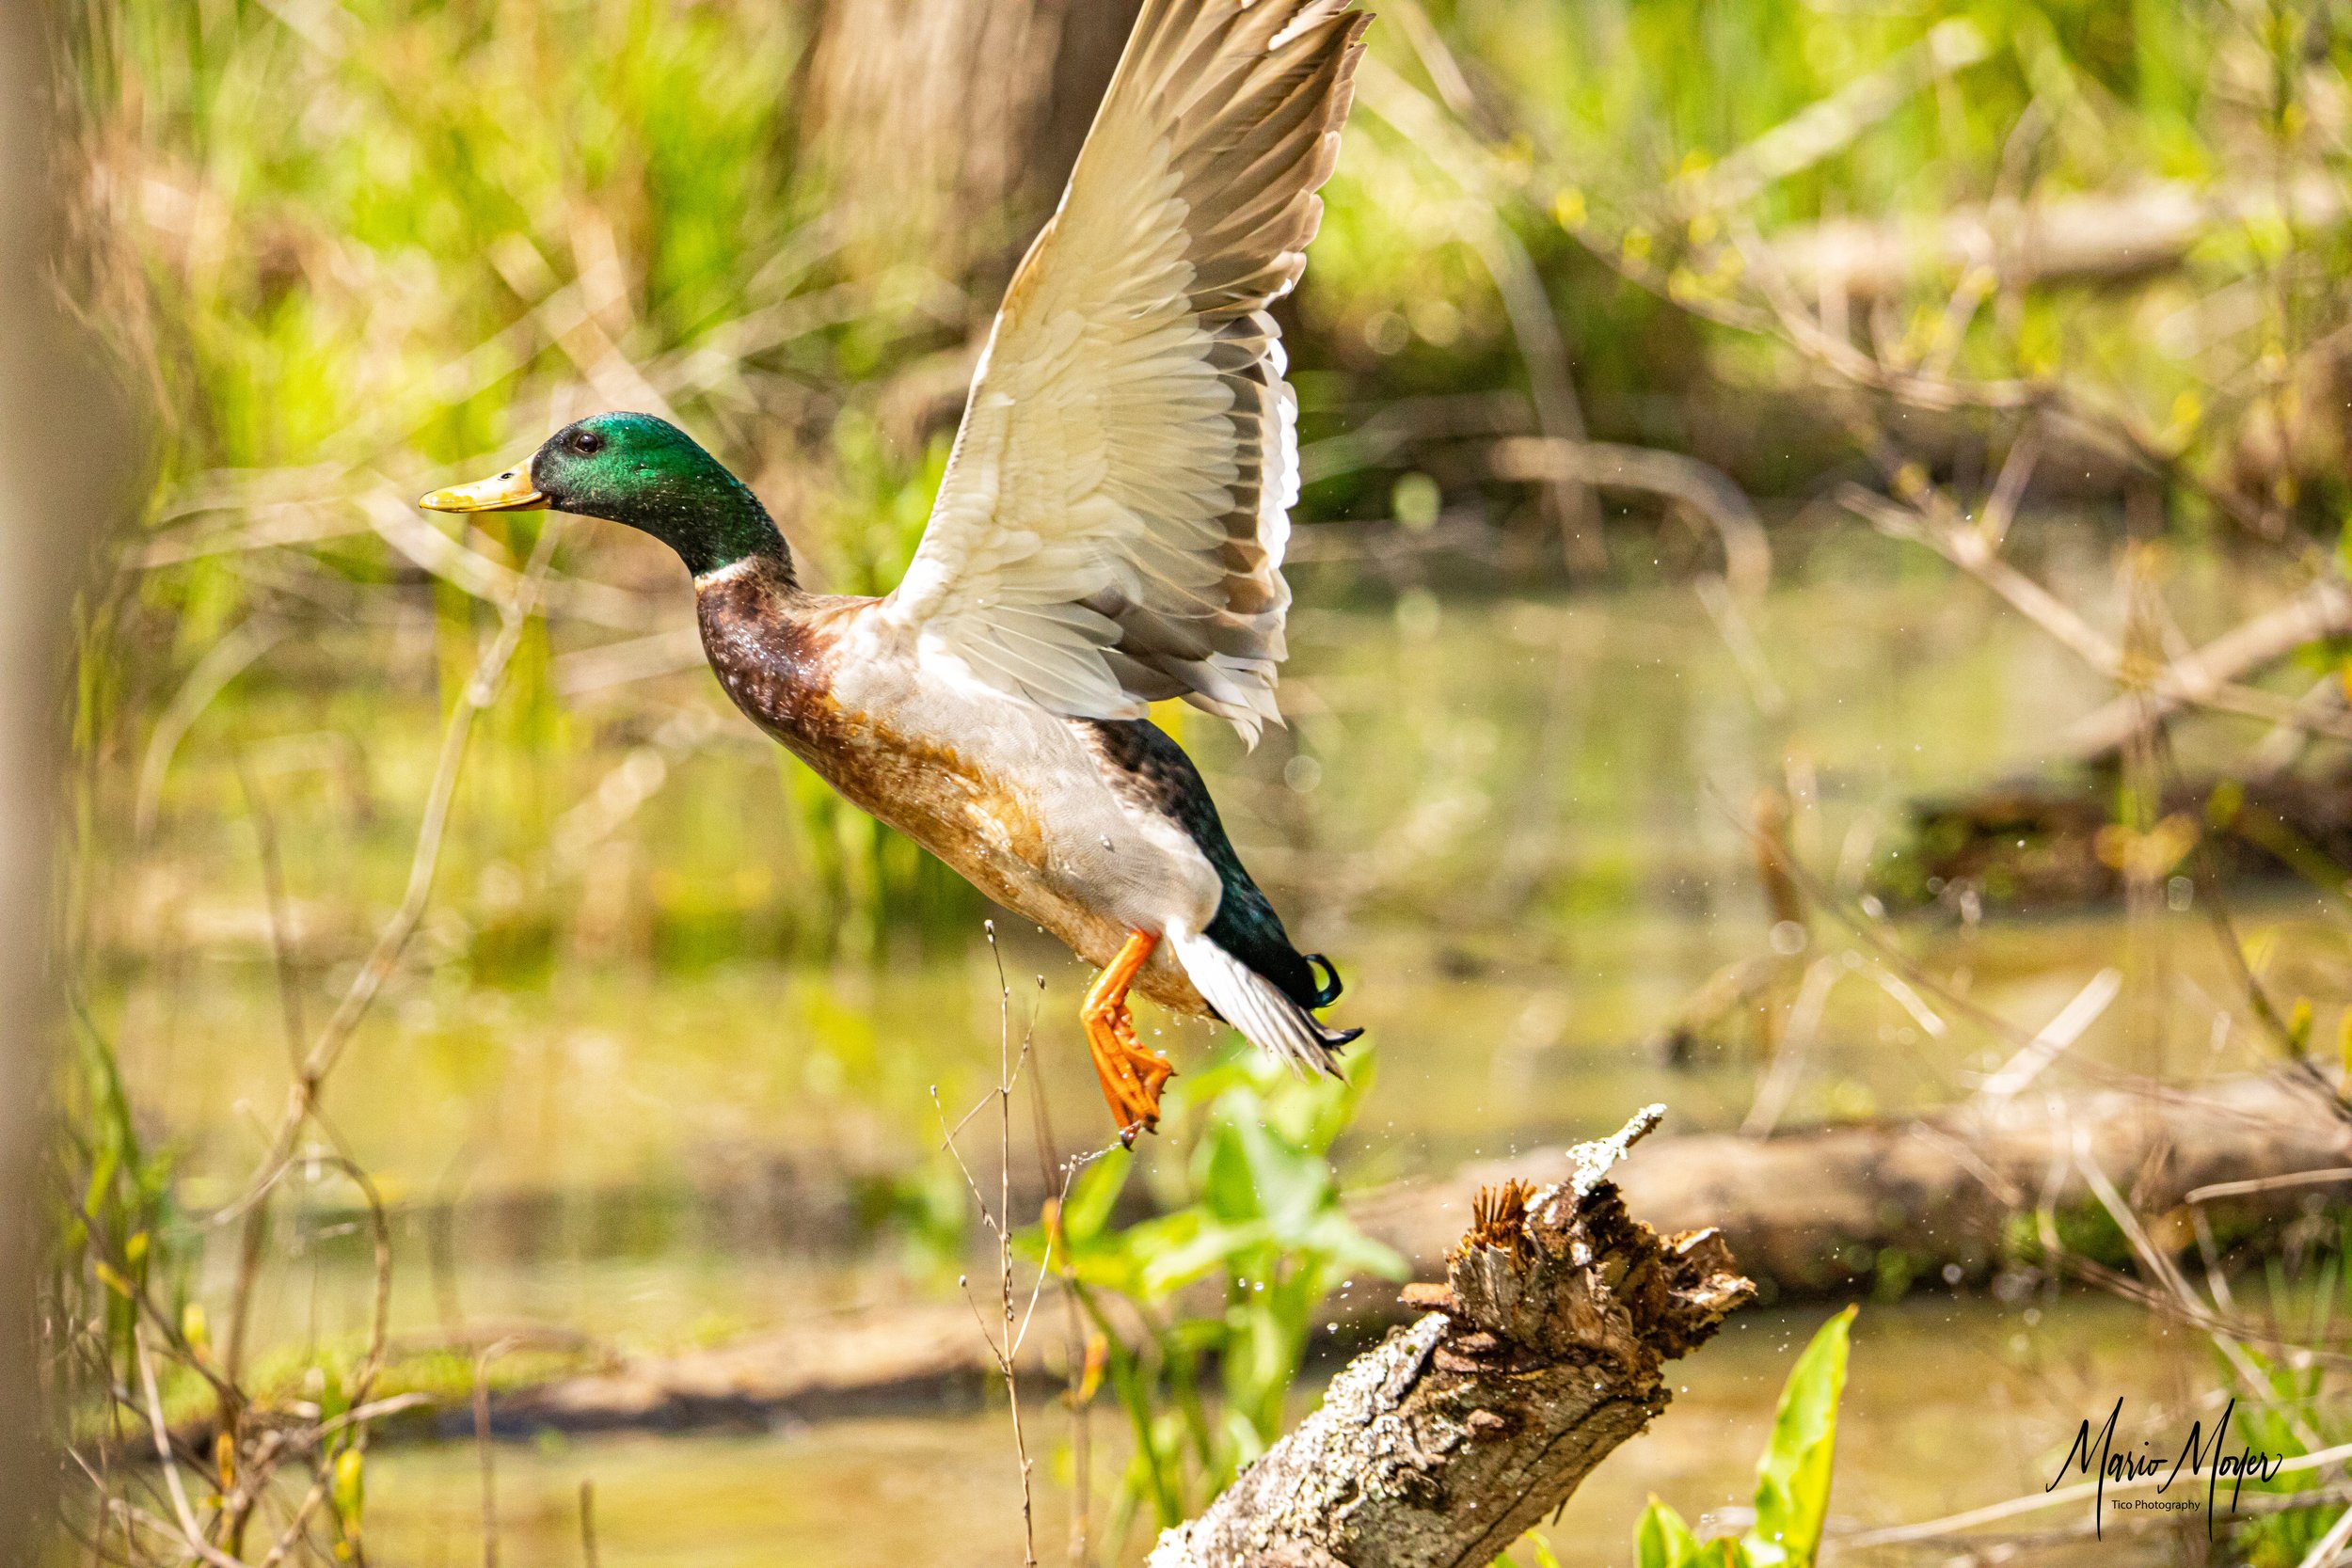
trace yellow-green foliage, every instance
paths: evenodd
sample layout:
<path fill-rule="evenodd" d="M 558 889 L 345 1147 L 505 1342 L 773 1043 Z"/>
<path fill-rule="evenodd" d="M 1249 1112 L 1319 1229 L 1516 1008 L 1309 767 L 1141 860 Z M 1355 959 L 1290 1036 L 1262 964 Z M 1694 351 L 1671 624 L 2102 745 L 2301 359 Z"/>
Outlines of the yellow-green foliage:
<path fill-rule="evenodd" d="M 1136 1449 L 1122 1484 L 1113 1538 L 1145 1506 L 1163 1528 L 1182 1521 L 1268 1447 L 1286 1426 L 1287 1404 L 1325 1299 L 1349 1276 L 1401 1277 L 1405 1264 L 1389 1247 L 1365 1236 L 1345 1213 L 1327 1153 L 1372 1082 L 1372 1055 L 1351 1052 L 1344 1080 L 1300 1076 L 1250 1046 L 1237 1045 L 1204 1070 L 1177 1079 L 1167 1099 L 1165 1135 L 1185 1154 L 1159 1164 L 1161 1213 L 1125 1227 L 1113 1225 L 1115 1207 L 1136 1162 L 1123 1148 L 1108 1152 L 1085 1168 L 1050 1217 L 1050 1227 L 1024 1237 L 1026 1249 L 1058 1275 L 1085 1309 L 1104 1349 L 1104 1377 L 1129 1422 Z M 1221 1307 L 1200 1309 L 1220 1286 Z"/>
<path fill-rule="evenodd" d="M 268 7 L 252 0 L 131 0 L 80 11 L 76 61 L 114 262 L 133 272 L 102 298 L 102 325 L 131 336 L 163 383 L 157 413 L 175 438 L 174 468 L 311 463 L 359 426 L 389 443 L 410 437 L 447 459 L 512 440 L 505 416 L 532 374 L 569 373 L 562 359 L 485 349 L 538 297 L 617 257 L 623 297 L 588 301 L 597 324 L 641 356 L 675 349 L 798 283 L 788 245 L 807 214 L 793 186 L 788 86 L 801 38 L 796 9 L 755 3 L 676 6 L 662 0 L 358 0 L 348 6 Z"/>
<path fill-rule="evenodd" d="M 1792 1369 L 1776 1411 L 1772 1430 L 1757 1468 L 1755 1525 L 1743 1535 L 1701 1542 L 1674 1510 L 1654 1497 L 1636 1528 L 1635 1555 L 1639 1568 L 1809 1568 L 1816 1560 L 1827 1513 L 1838 1409 L 1845 1385 L 1851 1324 L 1857 1309 L 1850 1306 L 1822 1325 Z"/>
<path fill-rule="evenodd" d="M 787 476 L 777 505 L 834 587 L 883 589 L 904 566 L 945 465 L 945 438 L 882 431 L 870 405 L 884 378 L 914 354 L 961 338 L 965 323 L 951 280 L 843 276 L 830 259 L 825 194 L 802 178 L 795 95 L 814 11 L 768 0 L 373 0 L 287 7 L 245 0 L 134 0 L 79 8 L 65 31 L 89 208 L 72 285 L 149 404 L 159 440 L 151 521 L 175 559 L 119 580 L 86 645 L 84 746 L 135 754 L 186 673 L 254 610 L 317 614 L 261 589 L 241 539 L 263 528 L 307 539 L 298 569 L 326 571 L 329 618 L 353 618 L 342 584 L 367 591 L 417 574 L 372 531 L 366 499 L 402 501 L 441 468 L 526 449 L 585 404 L 661 401 L 742 473 Z M 670 832 L 665 869 L 685 874 L 641 941 L 659 957 L 719 956 L 781 942 L 872 953 L 881 928 L 924 909 L 960 918 L 973 906 L 906 845 L 798 784 L 779 802 L 764 770 L 737 768 L 702 815 Z M 358 885 L 390 895 L 434 745 L 377 634 L 278 642 L 210 711 L 168 772 L 166 820 L 242 816 L 249 803 L 211 742 L 224 719 L 244 735 L 320 721 L 357 736 L 360 780 L 398 804 L 331 831 L 357 835 Z M 557 815 L 626 760 L 582 732 L 555 692 L 555 657 L 583 639 L 569 626 L 527 632 L 501 704 L 476 735 L 451 858 L 457 887 L 506 862 L 535 876 Z M 444 715 L 471 669 L 487 612 L 448 579 L 431 582 L 435 681 Z M 531 903 L 484 911 L 485 974 L 538 972 L 564 925 Z M 793 867 L 806 895 L 779 917 L 714 894 L 698 850 Z M 575 529 L 557 565 L 591 577 L 632 570 L 615 531 Z M 519 562 L 536 540 L 538 518 L 485 518 L 459 542 L 491 561 Z M 264 680 L 293 688 L 278 721 L 255 719 L 249 698 Z M 84 807 L 94 834 L 130 804 L 107 796 Z M 293 842 L 312 831 L 294 802 Z"/>

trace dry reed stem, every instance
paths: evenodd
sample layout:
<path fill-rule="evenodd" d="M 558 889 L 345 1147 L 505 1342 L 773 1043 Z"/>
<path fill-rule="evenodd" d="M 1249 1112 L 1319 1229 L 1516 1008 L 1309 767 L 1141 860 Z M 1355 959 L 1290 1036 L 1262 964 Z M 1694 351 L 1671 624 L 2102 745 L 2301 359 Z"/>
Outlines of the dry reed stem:
<path fill-rule="evenodd" d="M 403 901 L 382 926 L 373 947 L 305 1056 L 268 1150 L 243 1197 L 230 1208 L 244 1212 L 248 1256 L 264 1219 L 268 1192 L 292 1160 L 297 1136 L 311 1117 L 321 1089 L 385 982 L 390 977 L 425 911 L 475 720 L 495 699 L 536 603 L 536 594 L 562 532 L 561 519 L 553 514 L 540 532 L 530 564 L 501 610 L 500 630 L 466 685 L 449 719 L 413 848 Z M 251 1266 L 242 1268 L 234 1293 L 227 1365 L 232 1378 L 241 1366 L 252 1278 Z"/>
<path fill-rule="evenodd" d="M 1027 1019 L 1017 1055 L 1011 1046 L 1009 986 L 993 918 L 982 924 L 996 970 L 999 997 L 1000 1055 L 998 1082 L 951 1127 L 934 1086 L 931 1097 L 942 1129 L 942 1148 L 953 1159 L 984 1225 L 994 1240 L 997 1269 L 999 1326 L 991 1330 L 961 1276 L 959 1280 L 1007 1394 L 1020 1482 L 1025 1568 L 1036 1568 L 1034 1465 L 1028 1449 L 1017 1376 L 1018 1360 L 1054 1266 L 1059 1236 L 1056 1227 L 1046 1226 L 1044 1250 L 1025 1307 L 1018 1304 L 1010 1229 L 1010 1098 L 1034 1048 L 1035 1010 Z M 993 1210 L 983 1196 L 955 1140 L 962 1129 L 993 1101 L 998 1113 L 999 1193 Z M 1060 1200 L 1068 1197 L 1066 1175 Z"/>
<path fill-rule="evenodd" d="M 174 1508 L 189 1548 L 209 1562 L 236 1563 L 246 1525 L 285 1463 L 302 1454 L 317 1454 L 316 1477 L 262 1560 L 266 1567 L 282 1561 L 306 1538 L 310 1519 L 330 1497 L 328 1480 L 344 1452 L 364 1447 L 370 1422 L 419 1402 L 414 1396 L 374 1402 L 369 1396 L 384 1361 L 389 1329 L 390 1257 L 389 1219 L 372 1179 L 343 1150 L 332 1124 L 320 1123 L 337 1151 L 312 1157 L 353 1181 L 363 1196 L 373 1243 L 373 1285 L 367 1346 L 350 1384 L 350 1407 L 342 1417 L 304 1429 L 273 1429 L 247 1439 L 239 1428 L 250 1396 L 238 1385 L 270 1194 L 293 1164 L 299 1130 L 315 1118 L 319 1091 L 423 913 L 472 723 L 494 699 L 535 603 L 533 594 L 551 557 L 561 525 L 550 523 L 502 614 L 501 628 L 469 681 L 448 725 L 412 858 L 403 903 L 382 928 L 369 961 L 300 1061 L 272 1148 L 243 1196 L 215 1214 L 215 1222 L 242 1222 L 226 1357 L 218 1370 L 196 1351 L 144 1290 L 134 1291 L 134 1345 L 147 1396 L 145 1411 L 175 1504 L 185 1504 L 185 1490 L 163 1419 L 148 1340 L 151 1328 L 165 1337 L 177 1359 L 210 1380 L 219 1402 L 225 1456 L 215 1536 L 230 1548 L 225 1554 L 184 1505 Z M 265 862 L 274 861 L 273 832 L 258 797 Z M 281 918 L 273 917 L 279 946 L 281 991 L 288 986 Z M 300 1006 L 289 998 L 286 1017 L 299 1045 Z M 104 1251 L 111 1242 L 90 1215 L 92 1243 Z M 265 864 L 265 879 L 276 885 L 275 866 Z"/>

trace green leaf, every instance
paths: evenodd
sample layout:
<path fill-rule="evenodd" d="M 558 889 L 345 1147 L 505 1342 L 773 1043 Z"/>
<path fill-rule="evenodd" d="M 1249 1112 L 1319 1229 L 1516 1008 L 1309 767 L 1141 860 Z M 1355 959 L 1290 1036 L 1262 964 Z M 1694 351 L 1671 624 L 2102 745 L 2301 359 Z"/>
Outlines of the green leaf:
<path fill-rule="evenodd" d="M 1276 1137 L 1260 1117 L 1246 1114 L 1252 1106 L 1220 1117 L 1205 1146 L 1204 1199 L 1218 1217 L 1230 1222 L 1263 1220 L 1285 1248 L 1295 1248 L 1302 1233 L 1329 1203 L 1331 1190 L 1327 1164 L 1321 1157 L 1307 1154 Z"/>
<path fill-rule="evenodd" d="M 1191 1221 L 1189 1235 L 1172 1244 L 1147 1251 L 1139 1280 L 1144 1294 L 1153 1299 L 1164 1298 L 1225 1267 L 1236 1255 L 1265 1244 L 1269 1235 L 1263 1222 L 1225 1224 L 1189 1211 L 1180 1217 Z"/>
<path fill-rule="evenodd" d="M 1636 1528 L 1636 1568 L 1684 1568 L 1698 1561 L 1702 1549 L 1697 1538 L 1676 1511 L 1653 1495 Z"/>
<path fill-rule="evenodd" d="M 1115 1148 L 1087 1165 L 1073 1183 L 1060 1212 L 1061 1228 L 1066 1244 L 1073 1248 L 1084 1246 L 1100 1236 L 1107 1224 L 1134 1164 L 1134 1155 L 1124 1148 Z"/>
<path fill-rule="evenodd" d="M 1299 1145 L 1316 1155 L 1325 1155 L 1353 1119 L 1357 1110 L 1375 1085 L 1377 1054 L 1375 1050 L 1360 1049 L 1348 1053 L 1341 1081 L 1335 1086 L 1327 1079 L 1317 1079 L 1311 1086 L 1316 1091 L 1309 1101 L 1310 1116 L 1298 1132 Z"/>
<path fill-rule="evenodd" d="M 1193 1154 L 1194 1179 L 1200 1205 L 1217 1221 L 1237 1222 L 1257 1218 L 1263 1212 L 1247 1148 L 1234 1119 L 1233 1095 L 1218 1101 Z M 1241 1107 L 1241 1114 L 1248 1115 L 1248 1107 Z"/>
<path fill-rule="evenodd" d="M 1296 1242 L 1295 1250 L 1321 1260 L 1325 1270 L 1332 1276 L 1364 1274 L 1401 1281 L 1410 1275 L 1409 1263 L 1393 1248 L 1363 1233 L 1341 1208 L 1334 1207 L 1320 1216 Z"/>
<path fill-rule="evenodd" d="M 1826 1515 L 1830 1490 L 1837 1413 L 1848 1367 L 1850 1327 L 1857 1309 L 1851 1306 L 1824 1324 L 1798 1360 L 1784 1389 L 1765 1453 L 1758 1464 L 1755 1528 L 1743 1542 L 1748 1559 L 1765 1568 L 1806 1568 L 1815 1560 Z"/>

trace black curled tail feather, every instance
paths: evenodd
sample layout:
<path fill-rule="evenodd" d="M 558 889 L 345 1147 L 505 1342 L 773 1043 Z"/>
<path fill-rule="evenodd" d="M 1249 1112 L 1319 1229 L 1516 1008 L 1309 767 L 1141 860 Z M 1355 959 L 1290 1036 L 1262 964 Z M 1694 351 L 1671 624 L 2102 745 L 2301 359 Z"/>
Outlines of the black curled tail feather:
<path fill-rule="evenodd" d="M 1086 721 L 1102 769 L 1130 805 L 1164 816 L 1181 827 L 1218 876 L 1221 895 L 1212 919 L 1195 939 L 1178 941 L 1176 949 L 1212 1011 L 1278 1055 L 1304 1066 L 1333 1072 L 1330 1053 L 1359 1037 L 1361 1029 L 1332 1029 L 1312 1015 L 1340 997 L 1343 982 L 1327 958 L 1297 952 L 1271 904 L 1242 865 L 1199 772 L 1179 746 L 1149 721 Z"/>
<path fill-rule="evenodd" d="M 1176 956 L 1211 1009 L 1261 1048 L 1300 1069 L 1337 1075 L 1336 1051 L 1362 1035 L 1360 1029 L 1337 1030 L 1322 1023 L 1305 1005 L 1306 996 L 1295 991 L 1206 935 L 1176 937 Z M 1296 967 L 1311 988 L 1303 959 Z"/>

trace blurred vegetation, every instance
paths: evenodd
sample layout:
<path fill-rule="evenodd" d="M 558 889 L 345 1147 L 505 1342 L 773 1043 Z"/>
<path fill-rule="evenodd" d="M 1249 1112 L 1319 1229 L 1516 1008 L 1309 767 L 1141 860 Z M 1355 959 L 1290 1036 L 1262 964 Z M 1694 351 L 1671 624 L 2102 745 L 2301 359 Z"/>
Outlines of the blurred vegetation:
<path fill-rule="evenodd" d="M 1089 1355 L 1130 1426 L 1131 1454 L 1111 1514 L 1108 1540 L 1121 1544 L 1144 1509 L 1153 1532 L 1187 1520 L 1287 1430 L 1299 1374 L 1327 1297 L 1344 1283 L 1401 1280 L 1404 1259 L 1364 1235 L 1344 1213 L 1327 1157 L 1370 1085 L 1375 1063 L 1367 1052 L 1350 1060 L 1345 1080 L 1305 1079 L 1245 1044 L 1228 1048 L 1215 1065 L 1175 1081 L 1163 1131 L 1174 1158 L 1159 1162 L 1153 1217 L 1122 1227 L 1110 1222 L 1136 1162 L 1126 1149 L 1111 1150 L 1087 1167 L 1025 1245 L 1073 1294 L 1093 1330 Z"/>
<path fill-rule="evenodd" d="M 657 1069 L 834 1159 L 882 1166 L 896 1224 L 943 1255 L 969 1246 L 961 1190 L 919 1149 L 933 1088 L 981 1075 L 941 1022 L 969 996 L 913 966 L 971 955 L 981 904 L 964 885 L 732 721 L 700 669 L 673 562 L 618 530 L 415 514 L 414 494 L 520 454 L 577 413 L 619 404 L 672 414 L 755 484 L 825 587 L 886 590 L 918 537 L 994 297 L 1053 182 L 917 191 L 829 150 L 821 112 L 860 41 L 833 0 L 63 0 L 56 81 L 75 126 L 79 229 L 64 284 L 151 416 L 141 520 L 82 610 L 63 928 L 80 1023 L 61 1101 L 60 1404 L 136 1432 L 148 1359 L 173 1417 L 210 1402 L 233 1433 L 310 1432 L 300 1475 L 326 1550 L 361 1558 L 367 1404 L 482 1375 L 456 1352 L 386 1359 L 382 1296 L 349 1333 L 242 1353 L 245 1293 L 278 1259 L 270 1203 L 335 1205 L 360 1236 L 388 1205 L 302 1072 L 388 932 L 405 1058 L 348 1072 L 389 1105 L 412 1058 L 477 1085 L 516 992 L 688 1037 Z M 1455 990 L 1509 964 L 1624 972 L 1627 990 L 1580 1027 L 1620 1043 L 1656 1030 L 1762 1057 L 1793 1036 L 1801 964 L 1754 958 L 1735 1004 L 1702 1018 L 1682 998 L 1722 958 L 1639 922 L 1692 904 L 1812 943 L 1802 901 L 1902 885 L 1963 931 L 1947 974 L 2027 973 L 2022 948 L 2090 962 L 2080 935 L 1979 931 L 1981 879 L 1887 872 L 1869 812 L 1821 799 L 1919 790 L 2003 738 L 2000 639 L 1948 610 L 1978 587 L 2054 656 L 2032 680 L 2045 705 L 2155 691 L 2184 654 L 2336 579 L 2347 515 L 2352 12 L 2316 0 L 1976 0 L 1870 9 L 1797 0 L 1400 1 L 1383 11 L 1308 280 L 1284 309 L 1305 445 L 1296 556 L 1302 647 L 1329 646 L 1288 732 L 1246 760 L 1224 736 L 1168 715 L 1264 845 L 1252 863 L 1304 922 L 1406 939 Z M 1368 1085 L 1296 1086 L 1234 1057 L 1177 1081 L 1200 1122 L 1143 1173 L 1161 1212 L 1114 1226 L 1127 1158 L 1093 1166 L 1059 1215 L 1135 1448 L 1124 1503 L 1175 1518 L 1276 1433 L 1327 1290 L 1381 1266 L 1340 1217 L 1327 1153 Z M 2127 902 L 2137 1030 L 2191 965 L 2158 931 L 2201 842 L 2170 772 L 2340 768 L 2351 626 L 2294 639 L 2162 737 L 2100 753 L 2091 875 Z M 294 1063 L 291 1145 L 245 1181 L 246 1146 L 178 1147 L 115 1056 L 133 1035 L 172 1071 L 182 1015 L 249 1043 L 281 1029 Z M 2197 970 L 2271 1054 L 2323 1060 L 2346 975 L 2334 904 L 2312 933 Z M 1780 844 L 1810 876 L 1707 891 L 1753 856 L 1740 825 L 1688 844 L 1712 783 L 1678 772 L 1686 731 L 1780 798 Z M 712 1026 L 674 988 L 745 960 L 857 974 L 892 994 L 857 1014 L 813 983 Z M 1885 992 L 1828 1015 L 1866 1056 L 1918 1018 L 1881 955 L 1916 934 L 1875 927 L 1837 955 Z M 395 931 L 449 725 L 473 723 L 422 906 Z M 1522 1098 L 1543 998 L 1504 1019 L 1476 1094 Z M 609 1091 L 592 1142 L 638 1152 L 615 1106 L 658 1097 L 563 1051 L 542 1071 Z M 1800 651 L 1909 672 L 1867 716 Z M 1901 1064 L 1835 1075 L 1812 1110 L 1874 1115 Z M 215 1081 L 207 1126 L 281 1082 L 267 1046 Z M 213 1466 L 207 1528 L 243 1550 L 236 1441 Z M 2159 1073 L 2195 1053 L 2151 1023 L 2118 1050 Z M 749 1027 L 816 1039 L 785 1067 L 739 1061 Z M 1686 626 L 1723 654 L 1711 694 L 1669 657 Z M 433 1111 L 407 1103 L 352 1135 L 398 1148 Z M 2309 1519 L 2292 1514 L 2246 1550 L 2292 1561 Z M 505 630 L 500 684 L 472 722 L 466 691 Z M 1549 601 L 1598 586 L 1631 607 L 1576 619 Z M 298 1424 L 236 1427 L 248 1400 Z M 1957 1047 L 1926 1076 L 1954 1093 Z M 907 182 L 944 165 L 910 144 Z"/>
<path fill-rule="evenodd" d="M 1836 483 L 1879 467 L 1899 500 L 1951 482 L 1963 511 L 2027 425 L 2051 429 L 2039 491 L 2115 508 L 2144 494 L 2162 531 L 2235 520 L 2304 569 L 2345 515 L 2334 375 L 2345 227 L 2332 197 L 2345 129 L 2341 17 L 2327 6 L 1931 5 L 1880 15 L 1777 0 L 1552 8 L 1472 0 L 1401 12 L 1382 28 L 1292 333 L 1311 478 L 1301 521 L 1361 519 L 1429 543 L 1403 570 L 1526 585 L 1552 575 L 1561 509 L 1498 451 L 1498 436 L 1577 434 L 1684 453 L 1731 473 L 1774 520 L 1834 515 Z M 168 704 L 221 681 L 231 724 L 262 736 L 299 710 L 370 735 L 362 775 L 392 771 L 417 675 L 447 691 L 493 589 L 536 537 L 532 517 L 481 519 L 443 546 L 383 516 L 428 481 L 521 450 L 587 405 L 644 402 L 675 413 L 757 483 L 829 586 L 874 592 L 896 580 L 938 480 L 971 350 L 1028 213 L 968 215 L 1011 239 L 953 276 L 844 240 L 841 214 L 893 197 L 834 187 L 800 120 L 822 8 L 767 0 L 148 2 L 72 9 L 60 75 L 82 126 L 87 226 L 71 283 L 155 416 L 151 529 L 89 621 L 81 729 L 98 798 L 139 777 Z M 781 810 L 765 777 L 694 766 L 696 801 L 633 889 L 663 956 L 775 941 L 797 952 L 877 953 L 890 929 L 963 930 L 977 907 L 958 885 L 788 766 Z M 465 867 L 526 866 L 547 849 L 551 802 L 627 790 L 711 742 L 654 735 L 659 715 L 584 715 L 557 666 L 612 632 L 665 626 L 666 563 L 612 530 L 578 530 L 557 569 L 621 586 L 532 631 L 458 817 Z M 1707 519 L 1649 492 L 1610 491 L 1600 555 L 1621 579 L 1708 569 Z M 2147 192 L 2186 193 L 2186 244 L 2145 256 L 2128 211 L 2052 241 L 2014 214 Z M 543 961 L 573 911 L 523 899 L 479 953 L 485 967 Z M 1840 221 L 1912 258 L 1839 293 Z M 163 753 L 139 802 L 85 801 L 86 834 L 183 784 Z M 389 870 L 406 821 L 327 811 L 337 832 L 379 832 Z M 235 668 L 201 668 L 241 624 L 270 650 Z M 1932 230 L 1984 211 L 1984 255 L 1970 260 Z M 230 816 L 230 800 L 174 800 L 195 821 Z"/>

